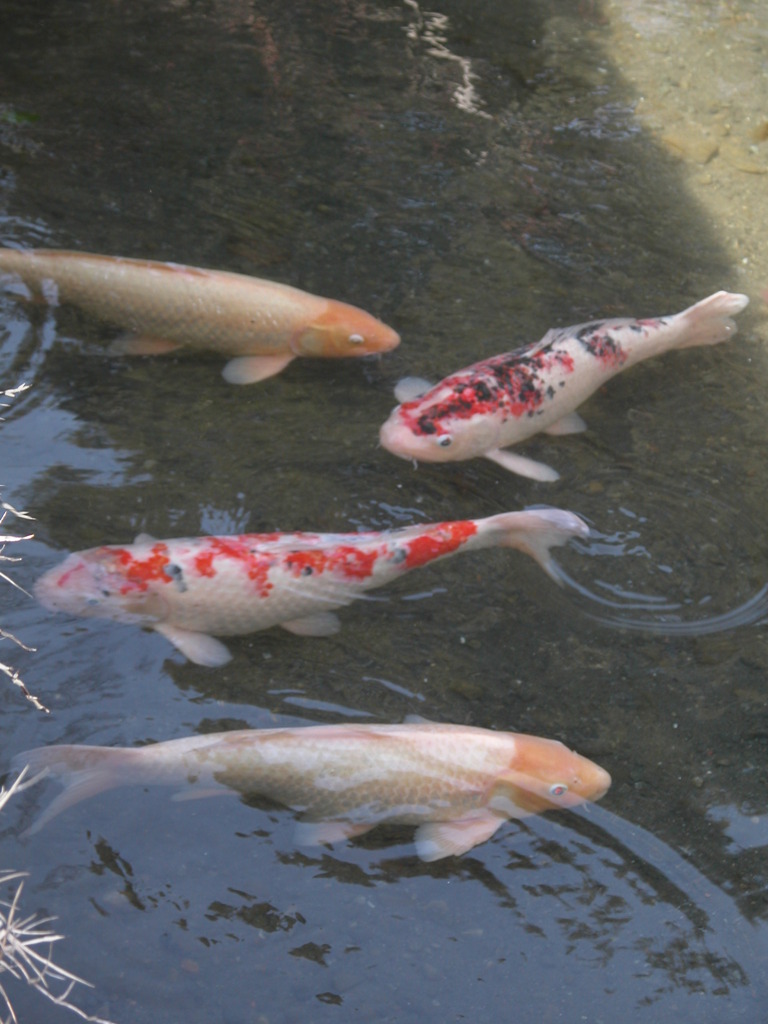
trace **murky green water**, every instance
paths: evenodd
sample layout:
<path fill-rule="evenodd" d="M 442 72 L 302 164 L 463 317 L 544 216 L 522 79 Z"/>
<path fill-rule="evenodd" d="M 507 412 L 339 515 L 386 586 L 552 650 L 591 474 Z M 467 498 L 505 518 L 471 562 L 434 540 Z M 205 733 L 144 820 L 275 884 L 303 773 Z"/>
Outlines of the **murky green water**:
<path fill-rule="evenodd" d="M 378 361 L 300 362 L 260 386 L 228 387 L 215 356 L 123 361 L 105 355 L 109 329 L 72 310 L 29 307 L 0 295 L 1 386 L 30 382 L 0 426 L 2 496 L 37 517 L 14 578 L 26 586 L 67 551 L 148 532 L 160 537 L 243 530 L 385 528 L 416 520 L 475 517 L 542 502 L 574 509 L 605 538 L 560 556 L 578 585 L 612 599 L 621 590 L 669 598 L 682 622 L 720 615 L 750 599 L 768 580 L 765 532 L 766 335 L 759 292 L 765 288 L 768 16 L 760 3 L 444 3 L 429 11 L 415 3 L 121 2 L 5 3 L 0 9 L 0 241 L 161 258 L 267 276 L 362 305 L 401 331 L 402 347 Z M 342 612 L 343 632 L 325 641 L 271 631 L 230 642 L 235 659 L 220 671 L 186 664 L 159 635 L 49 614 L 6 586 L 0 623 L 38 650 L 1 649 L 52 711 L 44 718 L 9 684 L 0 690 L 3 764 L 26 747 L 61 741 L 132 745 L 207 729 L 366 718 L 398 722 L 408 715 L 556 736 L 608 768 L 615 784 L 590 812 L 511 824 L 463 858 L 426 865 L 416 860 L 408 829 L 317 850 L 295 847 L 291 816 L 231 801 L 171 802 L 167 793 L 130 789 L 80 805 L 24 843 L 16 836 L 54 788 L 26 794 L 3 811 L 0 865 L 30 870 L 24 906 L 57 915 L 66 938 L 57 957 L 96 986 L 78 993 L 81 1006 L 117 1021 L 266 1022 L 318 1021 L 759 1021 L 768 1009 L 766 965 L 766 629 L 760 623 L 692 637 L 609 630 L 588 618 L 601 608 L 575 590 L 560 591 L 521 555 L 485 552 L 432 567 Z M 413 468 L 376 447 L 396 381 L 408 373 L 433 377 L 593 315 L 668 314 L 722 286 L 753 297 L 732 345 L 673 354 L 620 376 L 581 409 L 590 431 L 570 438 L 534 438 L 522 450 L 561 471 L 557 484 L 533 484 L 483 462 Z M 58 1021 L 67 1015 L 9 984 L 21 1020 Z"/>

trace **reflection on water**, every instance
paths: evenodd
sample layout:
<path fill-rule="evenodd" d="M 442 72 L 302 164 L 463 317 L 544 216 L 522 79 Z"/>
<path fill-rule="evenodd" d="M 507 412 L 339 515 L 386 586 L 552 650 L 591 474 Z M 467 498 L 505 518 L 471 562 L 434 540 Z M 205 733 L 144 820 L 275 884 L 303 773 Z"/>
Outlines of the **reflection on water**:
<path fill-rule="evenodd" d="M 152 953 L 139 942 L 141 934 L 163 934 L 166 970 L 199 973 L 213 950 L 222 985 L 237 977 L 236 963 L 247 958 L 262 1005 L 278 1005 L 285 990 L 303 999 L 335 1002 L 356 1013 L 394 1015 L 399 1007 L 410 1021 L 449 1011 L 459 1020 L 481 1001 L 488 1013 L 503 1014 L 510 988 L 521 985 L 521 974 L 557 974 L 558 984 L 532 987 L 518 1013 L 524 1022 L 568 1015 L 574 996 L 586 1015 L 614 1005 L 624 1013 L 659 1013 L 670 996 L 727 1000 L 729 1018 L 746 1020 L 766 996 L 764 980 L 753 966 L 754 929 L 746 923 L 733 902 L 685 859 L 651 834 L 601 809 L 506 826 L 495 839 L 466 856 L 426 865 L 409 852 L 410 829 L 382 829 L 351 845 L 313 854 L 293 847 L 285 812 L 262 813 L 255 830 L 244 807 L 233 838 L 230 823 L 225 841 L 207 833 L 203 819 L 191 825 L 185 803 L 183 816 L 172 811 L 162 837 L 173 857 L 172 877 L 166 860 L 148 860 L 130 819 L 111 831 L 119 840 L 93 836 L 89 878 L 69 879 L 76 888 L 87 887 L 108 946 L 118 922 L 132 960 L 144 963 Z M 406 991 L 396 981 L 416 969 L 421 981 Z M 236 806 L 227 801 L 227 812 L 216 819 L 232 818 Z M 215 855 L 217 871 L 200 870 Z M 139 1007 L 137 1020 L 150 1019 L 146 1007 Z M 327 906 L 334 906 L 334 925 L 328 920 Z M 184 884 L 192 871 L 194 891 Z M 699 1018 L 683 1009 L 683 1020 Z"/>
<path fill-rule="evenodd" d="M 751 625 L 764 625 L 768 614 L 768 583 L 741 602 L 728 608 L 728 602 L 738 601 L 752 575 L 749 567 L 742 578 L 735 574 L 728 555 L 739 547 L 762 546 L 761 532 L 735 508 L 720 505 L 713 516 L 714 501 L 700 501 L 696 512 L 728 532 L 720 542 L 724 547 L 706 539 L 707 531 L 698 526 L 693 515 L 686 516 L 685 535 L 678 540 L 678 550 L 665 561 L 658 561 L 653 549 L 659 525 L 666 515 L 677 521 L 680 495 L 667 485 L 660 494 L 653 496 L 653 512 L 640 516 L 625 507 L 606 511 L 602 522 L 612 519 L 629 520 L 625 527 L 607 534 L 592 527 L 587 541 L 577 540 L 570 545 L 583 557 L 595 560 L 594 566 L 579 565 L 577 572 L 590 583 L 582 583 L 559 565 L 554 566 L 558 580 L 580 596 L 579 608 L 592 620 L 606 626 L 665 636 L 701 636 Z M 706 553 L 706 563 L 710 571 L 699 594 L 693 590 L 701 585 L 690 577 L 690 550 Z M 597 613 L 590 605 L 611 610 L 617 614 Z M 674 523 L 669 528 L 668 541 L 675 544 Z M 713 608 L 726 607 L 724 611 L 712 613 Z M 643 540 L 650 536 L 650 549 Z"/>
<path fill-rule="evenodd" d="M 763 623 L 732 629 L 761 608 L 765 593 L 765 341 L 757 293 L 764 289 L 765 78 L 760 65 L 768 24 L 759 4 L 526 3 L 278 3 L 273 0 L 52 5 L 8 0 L 0 7 L 0 241 L 167 259 L 270 277 L 368 308 L 402 333 L 403 345 L 384 360 L 292 367 L 254 389 L 227 388 L 214 358 L 114 359 L 105 352 L 111 328 L 65 307 L 36 306 L 0 294 L 0 364 L 5 386 L 31 382 L 0 423 L 3 498 L 34 513 L 36 541 L 24 543 L 18 581 L 27 586 L 66 551 L 154 536 L 240 531 L 389 529 L 409 521 L 470 518 L 542 503 L 570 508 L 593 524 L 593 539 L 557 555 L 576 588 L 559 590 L 521 560 L 488 554 L 394 586 L 387 601 L 348 607 L 339 636 L 320 641 L 272 631 L 232 642 L 233 662 L 217 673 L 184 663 L 159 637 L 110 624 L 54 618 L 7 587 L 0 622 L 38 650 L 14 653 L 26 681 L 53 712 L 43 720 L 10 688 L 2 691 L 4 752 L 62 741 L 131 746 L 203 729 L 349 720 L 402 721 L 408 714 L 557 737 L 607 767 L 615 781 L 604 805 L 585 815 L 508 826 L 467 857 L 426 866 L 414 858 L 408 829 L 309 852 L 294 845 L 291 815 L 226 801 L 177 804 L 141 791 L 75 809 L 45 840 L 18 845 L 17 828 L 40 797 L 35 791 L 3 817 L 2 861 L 31 871 L 25 898 L 61 918 L 67 966 L 96 984 L 83 1005 L 115 1020 L 264 1021 L 501 1019 L 535 1023 L 563 1018 L 748 1022 L 765 1016 L 765 766 L 767 642 Z M 542 486 L 480 464 L 412 468 L 376 447 L 400 377 L 431 377 L 538 338 L 551 326 L 681 308 L 720 287 L 753 295 L 736 340 L 715 350 L 671 355 L 622 375 L 589 402 L 584 435 L 528 442 L 525 452 L 563 470 L 558 484 Z M 657 623 L 664 629 L 614 630 L 588 620 L 590 612 Z M 20 1019 L 62 1019 L 15 992 Z"/>
<path fill-rule="evenodd" d="M 416 0 L 404 0 L 405 6 L 413 11 L 413 21 L 404 27 L 409 41 L 423 44 L 424 51 L 428 57 L 454 62 L 458 70 L 459 80 L 452 97 L 454 103 L 462 111 L 482 117 L 489 118 L 489 114 L 482 108 L 483 102 L 478 93 L 476 87 L 479 77 L 472 69 L 471 60 L 452 51 L 449 46 L 450 21 L 448 15 L 432 10 L 422 10 Z"/>
<path fill-rule="evenodd" d="M 768 816 L 745 813 L 742 809 L 732 806 L 712 806 L 708 812 L 708 817 L 722 827 L 723 831 L 733 845 L 741 850 L 746 850 L 768 846 Z"/>

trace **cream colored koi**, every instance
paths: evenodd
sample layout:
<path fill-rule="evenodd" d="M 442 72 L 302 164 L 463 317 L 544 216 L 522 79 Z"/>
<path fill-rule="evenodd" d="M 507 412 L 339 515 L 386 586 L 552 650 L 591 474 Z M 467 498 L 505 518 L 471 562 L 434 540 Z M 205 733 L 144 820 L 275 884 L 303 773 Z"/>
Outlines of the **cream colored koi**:
<path fill-rule="evenodd" d="M 49 746 L 21 753 L 13 760 L 17 769 L 29 764 L 32 774 L 42 770 L 64 781 L 66 787 L 27 832 L 32 835 L 68 807 L 96 794 L 123 785 L 195 785 L 182 796 L 210 795 L 212 788 L 225 787 L 245 795 L 266 797 L 299 813 L 298 841 L 303 844 L 333 843 L 361 835 L 380 824 L 416 825 L 416 849 L 426 862 L 460 854 L 491 838 L 504 821 L 558 808 L 569 808 L 602 798 L 612 783 L 607 771 L 554 740 L 475 727 L 419 722 L 391 725 L 327 725 L 207 734 L 132 748 Z"/>
<path fill-rule="evenodd" d="M 182 347 L 215 351 L 231 358 L 224 369 L 224 377 L 232 383 L 249 384 L 277 374 L 297 356 L 328 357 L 358 356 L 390 350 L 399 344 L 399 334 L 363 310 L 335 300 L 319 297 L 283 284 L 244 275 L 161 262 L 56 250 L 17 250 L 0 248 L 0 286 L 17 290 L 20 281 L 28 294 L 41 295 L 49 301 L 71 304 L 130 333 L 111 347 L 114 354 L 161 354 Z"/>

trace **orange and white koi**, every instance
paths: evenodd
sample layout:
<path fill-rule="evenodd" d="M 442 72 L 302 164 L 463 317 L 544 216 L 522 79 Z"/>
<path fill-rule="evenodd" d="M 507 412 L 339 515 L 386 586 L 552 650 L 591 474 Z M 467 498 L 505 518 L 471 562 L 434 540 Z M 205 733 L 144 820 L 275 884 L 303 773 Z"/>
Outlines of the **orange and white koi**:
<path fill-rule="evenodd" d="M 572 513 L 557 509 L 537 509 L 501 514 L 483 519 L 415 525 L 390 531 L 341 534 L 279 533 L 156 540 L 142 535 L 131 545 L 98 547 L 69 555 L 61 564 L 45 573 L 35 584 L 33 593 L 46 608 L 83 616 L 100 617 L 156 629 L 194 663 L 214 666 L 228 662 L 230 653 L 214 636 L 242 635 L 276 625 L 300 635 L 331 635 L 340 627 L 332 609 L 343 607 L 368 590 L 384 585 L 413 569 L 456 553 L 494 546 L 518 548 L 536 559 L 549 574 L 558 579 L 548 549 L 589 533 L 587 525 Z"/>
<path fill-rule="evenodd" d="M 146 260 L 55 250 L 20 250 L 0 248 L 0 285 L 18 290 L 18 283 L 52 301 L 72 304 L 130 333 L 112 344 L 113 354 L 162 354 L 181 347 L 211 350 L 230 357 L 222 374 L 231 383 L 246 384 L 277 374 L 297 356 L 330 357 L 358 356 L 390 350 L 399 344 L 399 334 L 363 310 L 335 300 L 319 297 L 287 285 L 239 274 Z"/>
<path fill-rule="evenodd" d="M 676 315 L 651 319 L 612 319 L 550 330 L 539 342 L 478 362 L 443 379 L 435 386 L 417 379 L 406 379 L 395 389 L 399 404 L 379 430 L 381 445 L 402 458 L 435 462 L 453 461 L 482 456 L 517 474 L 543 481 L 557 480 L 559 474 L 548 466 L 503 449 L 542 431 L 551 434 L 570 434 L 586 429 L 583 421 L 574 410 L 610 377 L 638 362 L 671 349 L 716 344 L 730 338 L 738 330 L 730 316 L 743 310 L 749 301 L 746 295 L 719 291 Z"/>
<path fill-rule="evenodd" d="M 64 780 L 66 787 L 26 833 L 35 833 L 60 812 L 86 798 L 121 785 L 198 785 L 198 792 L 184 791 L 182 797 L 210 795 L 216 787 L 226 787 L 245 795 L 265 797 L 300 813 L 297 839 L 304 844 L 331 843 L 361 835 L 381 823 L 415 825 L 417 854 L 426 862 L 463 853 L 491 837 L 505 820 L 600 799 L 612 783 L 606 770 L 554 740 L 480 728 L 420 721 L 393 725 L 348 724 L 237 731 L 194 736 L 132 748 L 53 745 L 28 751 L 14 758 L 15 767 L 30 766 L 32 775 L 42 770 Z"/>

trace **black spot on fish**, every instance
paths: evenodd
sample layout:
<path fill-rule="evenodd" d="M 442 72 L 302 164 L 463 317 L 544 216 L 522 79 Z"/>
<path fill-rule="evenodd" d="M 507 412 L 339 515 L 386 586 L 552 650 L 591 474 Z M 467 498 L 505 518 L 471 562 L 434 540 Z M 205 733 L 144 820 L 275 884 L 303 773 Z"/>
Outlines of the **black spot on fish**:
<path fill-rule="evenodd" d="M 183 577 L 183 571 L 180 565 L 174 563 L 170 563 L 165 566 L 163 571 L 165 575 L 169 576 L 176 586 L 179 591 L 183 593 L 188 589 L 185 581 Z"/>
<path fill-rule="evenodd" d="M 421 434 L 430 435 L 436 433 L 437 429 L 434 421 L 444 415 L 441 411 L 441 407 L 435 406 L 418 418 L 418 424 Z"/>
<path fill-rule="evenodd" d="M 604 363 L 620 365 L 626 357 L 621 345 L 612 334 L 610 329 L 601 331 L 598 329 L 604 326 L 604 323 L 597 323 L 583 328 L 576 336 L 579 342 L 588 353 Z"/>
<path fill-rule="evenodd" d="M 561 351 L 554 347 L 554 339 L 544 344 L 539 343 L 485 360 L 445 380 L 442 385 L 450 391 L 422 404 L 415 403 L 412 429 L 418 434 L 433 436 L 446 432 L 452 419 L 466 420 L 478 416 L 497 415 L 502 419 L 528 417 L 535 415 L 546 398 L 551 398 L 554 393 L 550 380 L 553 372 L 570 373 L 573 369 L 572 357 L 565 351 Z"/>
<path fill-rule="evenodd" d="M 575 335 L 578 341 L 582 341 L 590 335 L 594 334 L 596 331 L 604 325 L 605 321 L 596 321 L 583 325 L 582 327 Z"/>

